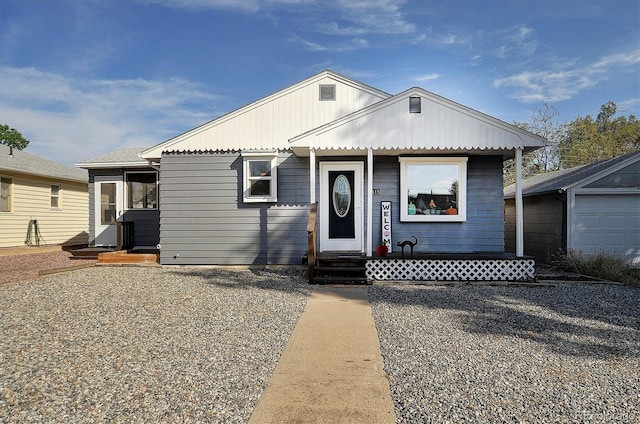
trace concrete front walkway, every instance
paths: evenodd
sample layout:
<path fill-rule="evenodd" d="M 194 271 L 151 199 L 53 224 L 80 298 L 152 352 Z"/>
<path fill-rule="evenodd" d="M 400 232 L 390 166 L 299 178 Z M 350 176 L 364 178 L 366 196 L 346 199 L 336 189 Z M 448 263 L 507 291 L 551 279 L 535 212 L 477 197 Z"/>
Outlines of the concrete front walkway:
<path fill-rule="evenodd" d="M 254 411 L 249 423 L 395 423 L 395 416 L 388 383 L 384 370 L 376 329 L 372 316 L 366 287 L 351 287 L 343 288 L 322 286 L 315 287 L 274 372 Z"/>

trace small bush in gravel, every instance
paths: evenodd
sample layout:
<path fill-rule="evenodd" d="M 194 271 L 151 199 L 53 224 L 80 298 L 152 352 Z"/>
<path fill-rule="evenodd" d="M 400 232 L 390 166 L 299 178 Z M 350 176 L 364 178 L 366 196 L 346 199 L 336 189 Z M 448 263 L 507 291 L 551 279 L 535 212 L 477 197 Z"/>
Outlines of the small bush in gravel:
<path fill-rule="evenodd" d="M 585 253 L 581 251 L 570 250 L 555 263 L 559 268 L 575 272 L 594 277 L 636 286 L 640 286 L 640 273 L 630 265 L 628 261 L 623 256 L 602 250 L 594 253 Z"/>

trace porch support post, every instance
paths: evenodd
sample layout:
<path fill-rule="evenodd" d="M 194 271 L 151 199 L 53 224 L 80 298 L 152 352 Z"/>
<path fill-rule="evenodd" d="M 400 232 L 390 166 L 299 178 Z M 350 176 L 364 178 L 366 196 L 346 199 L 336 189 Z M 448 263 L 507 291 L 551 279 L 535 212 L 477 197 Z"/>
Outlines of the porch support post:
<path fill-rule="evenodd" d="M 310 177 L 310 204 L 316 203 L 316 195 L 315 191 L 316 181 L 316 157 L 314 148 L 310 148 L 310 154 L 309 158 L 310 163 L 309 167 Z"/>
<path fill-rule="evenodd" d="M 520 257 L 524 256 L 523 227 L 523 209 L 522 186 L 522 148 L 516 148 L 515 152 L 516 172 L 516 190 L 515 194 L 516 212 L 516 256 Z"/>
<path fill-rule="evenodd" d="M 373 226 L 372 221 L 373 207 L 373 203 L 372 199 L 373 195 L 373 150 L 370 148 L 368 148 L 367 153 L 367 209 L 366 232 L 366 256 L 372 256 L 372 230 Z"/>

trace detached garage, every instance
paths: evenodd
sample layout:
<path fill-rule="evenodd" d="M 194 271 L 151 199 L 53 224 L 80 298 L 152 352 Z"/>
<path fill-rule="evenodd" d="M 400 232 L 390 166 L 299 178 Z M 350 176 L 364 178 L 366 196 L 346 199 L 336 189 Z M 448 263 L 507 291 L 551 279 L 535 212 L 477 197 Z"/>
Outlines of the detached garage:
<path fill-rule="evenodd" d="M 578 167 L 539 175 L 523 181 L 524 239 L 524 254 L 533 256 L 540 262 L 550 262 L 555 254 L 569 249 L 586 252 L 605 251 L 623 255 L 640 269 L 640 151 L 612 159 Z M 505 248 L 507 252 L 515 252 L 515 184 L 504 189 L 505 203 Z"/>

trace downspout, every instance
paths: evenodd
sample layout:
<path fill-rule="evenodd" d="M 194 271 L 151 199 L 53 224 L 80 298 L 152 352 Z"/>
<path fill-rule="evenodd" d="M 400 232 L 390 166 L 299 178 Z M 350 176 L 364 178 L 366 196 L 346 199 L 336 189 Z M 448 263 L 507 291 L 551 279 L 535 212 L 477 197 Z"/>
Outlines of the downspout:
<path fill-rule="evenodd" d="M 370 148 L 368 148 L 367 153 L 367 208 L 366 237 L 366 256 L 372 256 L 372 225 L 373 203 L 372 199 L 373 195 L 373 150 Z"/>
<path fill-rule="evenodd" d="M 516 191 L 515 195 L 516 211 L 516 257 L 524 257 L 523 228 L 523 209 L 522 186 L 522 148 L 516 148 L 515 152 L 516 166 Z"/>
<path fill-rule="evenodd" d="M 568 233 L 567 224 L 568 226 L 567 205 L 567 194 L 566 190 L 558 189 L 558 193 L 553 197 L 562 204 L 562 213 L 561 236 L 561 245 L 560 247 L 563 253 L 566 253 L 568 249 L 568 241 L 567 237 Z"/>
<path fill-rule="evenodd" d="M 160 164 L 159 162 L 155 162 L 151 159 L 146 159 L 150 167 L 159 172 L 160 172 Z"/>

